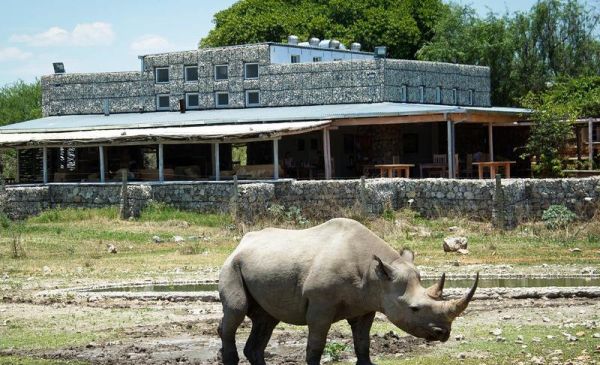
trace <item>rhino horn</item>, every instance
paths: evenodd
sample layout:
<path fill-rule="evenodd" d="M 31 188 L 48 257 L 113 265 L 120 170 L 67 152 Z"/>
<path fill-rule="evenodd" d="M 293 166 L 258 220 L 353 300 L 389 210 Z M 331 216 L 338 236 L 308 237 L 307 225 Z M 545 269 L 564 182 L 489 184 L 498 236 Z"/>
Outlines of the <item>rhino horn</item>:
<path fill-rule="evenodd" d="M 474 295 L 478 285 L 479 277 L 479 273 L 477 273 L 474 284 L 470 290 L 466 295 L 461 298 L 457 300 L 453 300 L 449 308 L 449 314 L 451 318 L 455 318 L 461 314 L 467 307 L 469 303 L 472 299 Z"/>
<path fill-rule="evenodd" d="M 443 273 L 439 281 L 435 284 L 431 286 L 427 289 L 427 293 L 431 298 L 436 299 L 440 299 L 442 296 L 444 286 L 445 282 L 445 273 Z"/>

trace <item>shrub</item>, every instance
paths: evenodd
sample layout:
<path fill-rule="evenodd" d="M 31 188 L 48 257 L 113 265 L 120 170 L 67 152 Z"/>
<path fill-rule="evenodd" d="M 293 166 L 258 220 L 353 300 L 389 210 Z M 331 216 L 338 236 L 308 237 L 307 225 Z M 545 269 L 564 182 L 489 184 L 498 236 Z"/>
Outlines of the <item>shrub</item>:
<path fill-rule="evenodd" d="M 291 206 L 287 209 L 282 205 L 277 204 L 273 204 L 269 206 L 268 211 L 272 219 L 277 222 L 281 223 L 281 222 L 297 224 L 303 226 L 308 225 L 309 221 L 302 214 L 301 209 L 295 206 Z"/>
<path fill-rule="evenodd" d="M 562 205 L 551 205 L 548 209 L 543 212 L 542 219 L 548 229 L 553 229 L 566 228 L 568 224 L 574 221 L 578 217 L 566 207 Z"/>
<path fill-rule="evenodd" d="M 341 356 L 342 352 L 346 350 L 347 346 L 346 344 L 341 343 L 333 341 L 328 343 L 327 343 L 324 349 L 324 354 L 329 357 L 332 361 L 337 362 L 341 360 Z"/>

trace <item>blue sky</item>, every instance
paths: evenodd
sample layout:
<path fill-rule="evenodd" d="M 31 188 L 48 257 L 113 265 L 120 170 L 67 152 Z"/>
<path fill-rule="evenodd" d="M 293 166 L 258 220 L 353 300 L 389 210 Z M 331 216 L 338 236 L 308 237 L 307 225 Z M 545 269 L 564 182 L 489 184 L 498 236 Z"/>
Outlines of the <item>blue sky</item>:
<path fill-rule="evenodd" d="M 67 72 L 91 72 L 137 70 L 140 66 L 136 55 L 165 51 L 195 49 L 200 39 L 213 27 L 212 18 L 215 13 L 230 6 L 235 0 L 52 0 L 22 0 L 11 2 L 11 6 L 4 6 L 0 15 L 0 86 L 21 79 L 29 82 L 42 75 L 52 73 L 52 62 L 63 61 Z M 536 0 L 507 0 L 503 1 L 485 0 L 476 1 L 458 0 L 459 3 L 472 5 L 479 13 L 529 10 Z"/>

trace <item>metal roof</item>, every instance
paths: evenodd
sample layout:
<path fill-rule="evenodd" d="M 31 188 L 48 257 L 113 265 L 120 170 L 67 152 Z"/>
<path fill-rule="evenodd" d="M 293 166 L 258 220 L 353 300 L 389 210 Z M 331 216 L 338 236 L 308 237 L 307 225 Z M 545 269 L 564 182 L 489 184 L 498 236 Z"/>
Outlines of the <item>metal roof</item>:
<path fill-rule="evenodd" d="M 218 109 L 194 111 L 189 110 L 184 113 L 176 112 L 157 112 L 112 114 L 108 116 L 100 114 L 54 116 L 42 118 L 0 127 L 0 134 L 13 133 L 40 133 L 95 130 L 195 126 L 221 124 L 257 123 L 297 121 L 307 121 L 372 117 L 385 117 L 415 115 L 452 113 L 479 112 L 511 114 L 528 114 L 530 110 L 515 108 L 501 108 L 493 107 L 487 108 L 463 107 L 442 105 L 397 103 L 384 102 L 383 103 L 345 104 L 303 106 L 229 109 Z"/>
<path fill-rule="evenodd" d="M 193 142 L 218 142 L 225 141 L 230 143 L 236 141 L 256 139 L 270 139 L 322 129 L 331 123 L 328 119 L 319 121 L 311 121 L 268 123 L 214 125 L 194 126 L 123 129 L 109 129 L 90 131 L 55 132 L 41 133 L 22 133 L 0 134 L 0 146 L 5 147 L 32 146 L 41 146 L 90 145 L 106 143 L 126 143 L 155 141 L 174 142 L 180 141 Z"/>

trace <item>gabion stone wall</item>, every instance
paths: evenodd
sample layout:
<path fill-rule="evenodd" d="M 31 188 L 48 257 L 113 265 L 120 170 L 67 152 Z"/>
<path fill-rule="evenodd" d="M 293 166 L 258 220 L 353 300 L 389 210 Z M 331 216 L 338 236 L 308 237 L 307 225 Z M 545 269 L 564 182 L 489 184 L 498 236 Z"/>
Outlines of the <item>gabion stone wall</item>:
<path fill-rule="evenodd" d="M 288 106 L 348 103 L 403 102 L 420 103 L 420 86 L 424 87 L 424 103 L 438 104 L 436 97 L 436 88 L 440 86 L 441 94 L 440 104 L 453 105 L 469 105 L 469 90 L 473 90 L 473 106 L 490 106 L 490 71 L 488 67 L 391 59 L 287 64 L 270 64 L 270 44 L 256 44 L 176 52 L 144 56 L 144 71 L 51 75 L 42 77 L 43 103 L 43 116 L 78 114 L 102 114 L 104 100 L 108 99 L 111 113 L 156 111 L 156 95 L 167 93 L 170 97 L 170 111 L 179 111 L 178 101 L 184 98 L 186 93 L 199 93 L 200 109 L 215 109 L 215 92 L 225 91 L 229 93 L 230 108 L 245 108 L 245 90 L 260 90 L 261 106 Z M 259 79 L 249 80 L 244 79 L 244 63 L 259 63 Z M 199 81 L 184 82 L 184 66 L 197 66 L 199 70 Z M 155 67 L 169 67 L 169 83 L 155 83 Z M 228 80 L 215 81 L 215 65 L 228 65 Z M 402 94 L 402 85 L 406 86 L 406 100 Z M 453 99 L 453 89 L 457 91 L 457 103 Z"/>
<path fill-rule="evenodd" d="M 553 204 L 565 205 L 583 219 L 591 217 L 600 206 L 600 178 L 579 179 L 511 179 L 502 181 L 501 195 L 497 193 L 494 180 L 406 179 L 378 179 L 360 180 L 305 181 L 285 180 L 274 182 L 240 183 L 237 187 L 231 182 L 214 182 L 147 184 L 129 184 L 127 197 L 128 215 L 136 217 L 150 201 L 165 203 L 183 209 L 201 212 L 233 212 L 242 220 L 251 221 L 268 215 L 268 208 L 274 204 L 299 207 L 305 216 L 323 218 L 354 214 L 380 214 L 386 209 L 410 208 L 427 217 L 460 215 L 475 219 L 492 219 L 492 214 L 503 216 L 507 226 L 513 226 L 522 221 L 539 219 L 546 208 Z M 0 209 L 11 218 L 18 219 L 37 214 L 46 209 L 60 207 L 74 207 L 89 208 L 119 205 L 121 184 L 52 184 L 46 186 L 8 187 L 0 193 Z"/>

